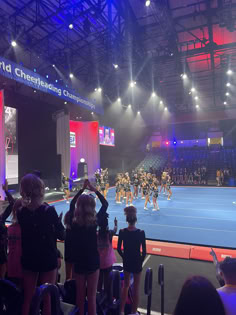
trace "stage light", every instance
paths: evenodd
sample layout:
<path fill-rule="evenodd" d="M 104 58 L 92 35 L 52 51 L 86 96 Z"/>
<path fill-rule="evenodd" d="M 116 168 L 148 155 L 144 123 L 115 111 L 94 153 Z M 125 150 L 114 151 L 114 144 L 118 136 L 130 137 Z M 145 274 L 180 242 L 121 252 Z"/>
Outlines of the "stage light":
<path fill-rule="evenodd" d="M 64 103 L 66 106 L 67 102 L 67 101 L 65 101 Z"/>
<path fill-rule="evenodd" d="M 151 3 L 151 1 L 150 0 L 146 0 L 145 4 L 147 8 L 148 7 L 149 7 Z"/>
<path fill-rule="evenodd" d="M 228 102 L 224 101 L 224 105 L 227 105 L 227 103 Z"/>
<path fill-rule="evenodd" d="M 131 81 L 130 83 L 130 87 L 134 87 L 135 86 L 135 82 Z"/>
<path fill-rule="evenodd" d="M 46 76 L 47 80 L 49 77 L 47 74 Z"/>
<path fill-rule="evenodd" d="M 164 143 L 167 145 L 169 145 L 169 142 L 167 141 Z"/>
<path fill-rule="evenodd" d="M 161 105 L 163 105 L 163 101 L 161 99 L 160 104 Z"/>
<path fill-rule="evenodd" d="M 184 79 L 187 79 L 187 75 L 184 73 L 182 75 L 181 73 L 181 77 Z"/>
<path fill-rule="evenodd" d="M 73 73 L 70 73 L 69 77 L 72 79 L 74 77 Z"/>
<path fill-rule="evenodd" d="M 167 107 L 165 107 L 164 110 L 167 111 Z"/>
<path fill-rule="evenodd" d="M 227 72 L 227 75 L 232 75 L 233 73 L 233 72 L 230 68 Z"/>
<path fill-rule="evenodd" d="M 182 144 L 185 142 L 181 141 L 181 145 Z"/>
<path fill-rule="evenodd" d="M 96 87 L 94 91 L 97 91 L 97 89 Z"/>
<path fill-rule="evenodd" d="M 55 68 L 55 64 L 51 64 L 53 65 L 51 66 Z"/>
<path fill-rule="evenodd" d="M 198 100 L 198 96 L 195 96 L 195 100 Z"/>
<path fill-rule="evenodd" d="M 194 88 L 195 87 L 191 88 L 191 92 L 195 92 L 197 90 Z"/>
<path fill-rule="evenodd" d="M 129 103 L 128 108 L 131 108 L 131 104 L 130 105 Z"/>
<path fill-rule="evenodd" d="M 228 96 L 230 95 L 229 92 L 226 92 L 225 95 Z"/>
<path fill-rule="evenodd" d="M 117 64 L 113 64 L 114 68 L 117 69 L 118 69 L 119 66 Z"/>
<path fill-rule="evenodd" d="M 58 83 L 58 80 L 56 78 L 55 82 Z"/>
<path fill-rule="evenodd" d="M 138 111 L 137 114 L 140 114 L 140 111 Z"/>
<path fill-rule="evenodd" d="M 11 43 L 12 47 L 16 47 L 17 45 L 16 41 L 13 40 Z"/>
<path fill-rule="evenodd" d="M 120 102 L 121 102 L 121 98 L 118 98 L 117 101 Z"/>
<path fill-rule="evenodd" d="M 198 104 L 194 107 L 199 108 L 199 105 Z"/>
<path fill-rule="evenodd" d="M 91 112 L 92 116 L 94 113 L 95 112 Z"/>
<path fill-rule="evenodd" d="M 34 72 L 37 72 L 36 68 L 34 68 Z"/>
<path fill-rule="evenodd" d="M 102 90 L 102 88 L 99 87 L 98 90 L 100 93 Z"/>
<path fill-rule="evenodd" d="M 85 161 L 84 157 L 83 159 L 82 157 L 80 160 L 81 163 L 84 163 Z"/>
<path fill-rule="evenodd" d="M 38 91 L 34 90 L 34 94 L 35 93 Z"/>
<path fill-rule="evenodd" d="M 228 87 L 231 85 L 229 82 L 225 85 Z"/>
<path fill-rule="evenodd" d="M 177 145 L 177 141 L 173 141 L 173 144 L 176 145 Z"/>
<path fill-rule="evenodd" d="M 78 117 L 75 118 L 78 119 Z"/>
<path fill-rule="evenodd" d="M 68 27 L 70 27 L 68 28 L 72 30 L 74 27 L 74 26 L 71 22 Z"/>
<path fill-rule="evenodd" d="M 154 91 L 152 94 L 152 97 L 155 97 L 156 95 Z"/>

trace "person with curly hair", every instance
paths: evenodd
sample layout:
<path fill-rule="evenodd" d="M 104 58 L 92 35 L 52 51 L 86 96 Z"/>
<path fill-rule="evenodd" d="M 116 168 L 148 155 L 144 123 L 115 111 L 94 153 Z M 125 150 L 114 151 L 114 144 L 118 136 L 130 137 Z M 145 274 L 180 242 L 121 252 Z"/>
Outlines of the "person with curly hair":
<path fill-rule="evenodd" d="M 119 231 L 118 245 L 117 249 L 119 254 L 123 259 L 124 277 L 124 286 L 122 291 L 121 308 L 121 314 L 123 315 L 126 301 L 130 284 L 130 274 L 133 273 L 134 279 L 133 301 L 132 308 L 132 314 L 136 314 L 138 306 L 139 300 L 139 294 L 140 284 L 142 269 L 142 265 L 146 255 L 146 244 L 145 233 L 143 230 L 137 229 L 135 225 L 137 221 L 137 210 L 134 206 L 129 206 L 124 209 L 124 213 L 128 224 L 128 228 L 123 229 Z M 122 249 L 122 243 L 123 245 L 123 252 Z M 140 250 L 142 246 L 142 251 Z"/>

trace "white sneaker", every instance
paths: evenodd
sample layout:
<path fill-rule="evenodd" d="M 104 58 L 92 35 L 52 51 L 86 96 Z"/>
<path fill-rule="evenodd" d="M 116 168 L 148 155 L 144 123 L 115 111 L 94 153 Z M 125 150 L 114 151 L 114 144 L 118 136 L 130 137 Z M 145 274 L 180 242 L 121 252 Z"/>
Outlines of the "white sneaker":
<path fill-rule="evenodd" d="M 70 203 L 70 201 L 66 201 L 66 203 Z"/>
<path fill-rule="evenodd" d="M 133 204 L 131 202 L 129 206 L 133 206 Z"/>
<path fill-rule="evenodd" d="M 144 207 L 144 210 L 148 210 L 148 208 Z"/>
<path fill-rule="evenodd" d="M 145 199 L 145 197 L 142 197 L 142 199 Z"/>

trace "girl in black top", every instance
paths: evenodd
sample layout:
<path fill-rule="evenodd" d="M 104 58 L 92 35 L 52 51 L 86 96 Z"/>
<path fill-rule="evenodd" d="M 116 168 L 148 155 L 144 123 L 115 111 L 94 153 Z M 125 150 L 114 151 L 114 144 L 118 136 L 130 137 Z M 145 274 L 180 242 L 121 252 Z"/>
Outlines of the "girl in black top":
<path fill-rule="evenodd" d="M 124 287 L 122 292 L 121 309 L 121 315 L 125 314 L 124 313 L 124 309 L 128 294 L 128 290 L 130 285 L 130 273 L 133 273 L 134 277 L 134 286 L 133 295 L 132 314 L 136 314 L 138 306 L 139 300 L 139 291 L 141 275 L 142 267 L 143 262 L 146 255 L 146 247 L 145 232 L 135 227 L 135 223 L 137 222 L 137 215 L 136 217 L 137 210 L 134 206 L 128 206 L 124 210 L 126 216 L 126 220 L 128 223 L 128 228 L 123 229 L 119 231 L 118 246 L 117 250 L 123 260 L 124 272 Z M 123 242 L 123 252 L 121 248 Z M 141 246 L 142 248 L 142 253 L 141 250 Z"/>
<path fill-rule="evenodd" d="M 80 315 L 84 314 L 84 305 L 86 294 L 86 284 L 87 286 L 88 312 L 91 315 L 96 315 L 96 293 L 99 275 L 100 262 L 99 257 L 99 253 L 97 247 L 97 226 L 104 226 L 104 221 L 107 221 L 107 215 L 106 211 L 108 207 L 108 203 L 102 195 L 92 186 L 87 179 L 84 184 L 84 188 L 88 188 L 90 191 L 95 192 L 102 204 L 102 206 L 97 214 L 95 210 L 95 199 L 93 196 L 84 194 L 80 195 L 77 201 L 75 211 L 72 210 L 73 218 L 71 234 L 72 246 L 74 263 L 74 267 L 76 282 L 76 290 L 77 294 L 76 303 L 79 309 L 79 313 Z"/>
<path fill-rule="evenodd" d="M 40 283 L 56 283 L 57 267 L 57 249 L 56 242 L 57 238 L 63 241 L 64 237 L 64 228 L 61 222 L 61 217 L 63 216 L 58 217 L 55 208 L 44 203 L 43 202 L 45 186 L 40 178 L 32 174 L 28 174 L 21 179 L 20 191 L 22 198 L 22 208 L 18 211 L 17 216 L 18 223 L 20 224 L 22 237 L 22 255 L 21 259 L 23 270 L 23 277 L 24 299 L 22 310 L 22 315 L 28 315 L 29 313 L 31 301 L 35 290 L 38 279 Z M 43 314 L 50 314 L 51 305 L 50 304 L 50 297 L 46 296 L 44 301 Z"/>

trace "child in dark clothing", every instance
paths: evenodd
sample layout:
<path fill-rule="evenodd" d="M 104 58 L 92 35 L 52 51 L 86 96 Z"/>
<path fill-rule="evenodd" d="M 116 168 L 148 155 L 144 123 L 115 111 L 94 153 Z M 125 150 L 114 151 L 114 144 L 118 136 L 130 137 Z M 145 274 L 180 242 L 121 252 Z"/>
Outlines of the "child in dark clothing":
<path fill-rule="evenodd" d="M 121 315 L 125 314 L 124 313 L 124 309 L 128 294 L 128 290 L 130 285 L 130 273 L 133 273 L 134 279 L 133 301 L 132 308 L 132 314 L 136 314 L 138 306 L 139 300 L 139 292 L 141 276 L 143 262 L 146 255 L 146 247 L 145 232 L 135 227 L 137 220 L 137 210 L 134 206 L 129 206 L 124 209 L 126 220 L 128 224 L 128 228 L 123 229 L 119 231 L 118 246 L 117 250 L 123 260 L 124 274 L 124 286 L 122 294 L 121 307 Z M 123 251 L 121 250 L 123 242 Z M 142 246 L 142 252 L 139 250 Z"/>

